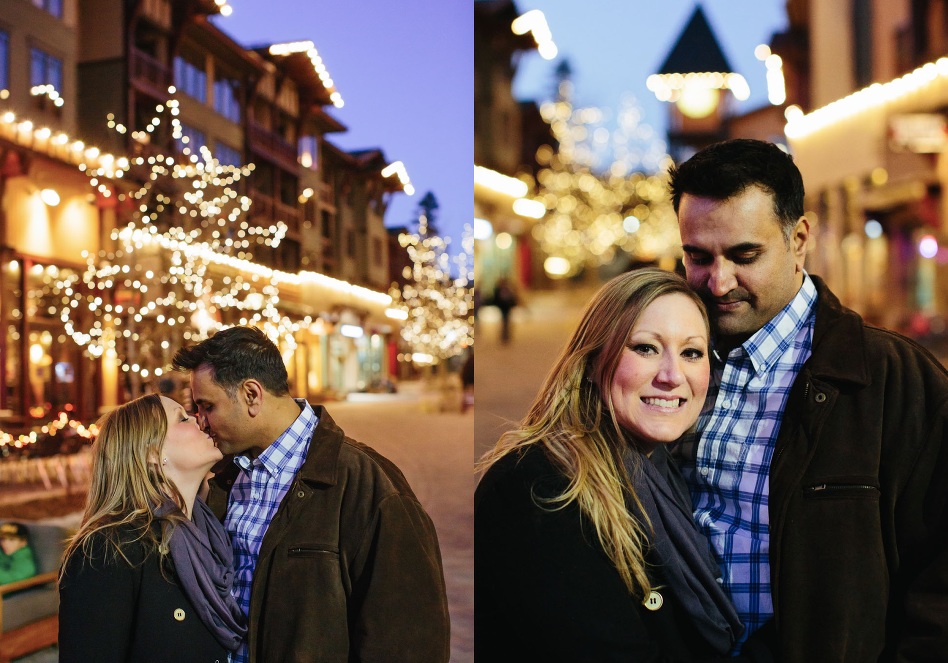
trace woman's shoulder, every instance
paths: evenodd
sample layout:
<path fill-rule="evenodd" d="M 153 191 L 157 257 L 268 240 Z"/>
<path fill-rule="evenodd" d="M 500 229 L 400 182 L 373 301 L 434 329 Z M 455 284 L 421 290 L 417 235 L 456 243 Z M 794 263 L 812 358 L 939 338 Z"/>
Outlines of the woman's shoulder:
<path fill-rule="evenodd" d="M 149 534 L 147 526 L 122 523 L 99 529 L 86 535 L 80 543 L 72 549 L 70 556 L 65 561 L 67 573 L 71 570 L 76 570 L 86 563 L 101 569 L 116 567 L 120 568 L 141 566 L 149 556 L 156 552 L 154 540 Z"/>
<path fill-rule="evenodd" d="M 539 444 L 533 444 L 526 448 L 512 451 L 495 461 L 487 470 L 478 485 L 475 495 L 475 503 L 488 499 L 487 495 L 493 495 L 508 503 L 524 499 L 532 504 L 536 496 L 551 497 L 562 493 L 568 482 L 562 472 L 555 467 Z"/>

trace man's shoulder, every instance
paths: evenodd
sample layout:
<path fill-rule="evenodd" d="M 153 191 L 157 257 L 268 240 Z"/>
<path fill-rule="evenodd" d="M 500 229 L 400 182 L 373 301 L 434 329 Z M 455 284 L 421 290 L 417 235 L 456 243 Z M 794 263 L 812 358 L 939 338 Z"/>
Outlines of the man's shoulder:
<path fill-rule="evenodd" d="M 402 471 L 395 463 L 372 447 L 347 436 L 343 439 L 340 449 L 338 459 L 338 464 L 340 472 L 357 475 L 364 482 L 368 481 L 374 491 L 381 491 L 382 496 L 393 494 L 402 494 L 414 498 L 414 494 Z"/>

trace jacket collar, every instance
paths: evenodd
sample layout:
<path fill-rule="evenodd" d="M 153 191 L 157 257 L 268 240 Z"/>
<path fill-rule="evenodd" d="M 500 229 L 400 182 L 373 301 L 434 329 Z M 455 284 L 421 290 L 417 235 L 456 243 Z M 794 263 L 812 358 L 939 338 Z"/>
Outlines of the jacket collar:
<path fill-rule="evenodd" d="M 863 386 L 869 385 L 870 381 L 866 351 L 864 322 L 858 314 L 842 305 L 819 276 L 810 275 L 817 289 L 818 297 L 813 336 L 813 351 L 807 366 L 813 377 L 826 379 L 832 381 L 844 381 Z"/>
<path fill-rule="evenodd" d="M 340 451 L 345 438 L 343 430 L 337 425 L 323 406 L 313 406 L 318 420 L 310 445 L 308 454 L 299 472 L 299 477 L 308 483 L 331 486 L 337 483 L 337 463 Z"/>

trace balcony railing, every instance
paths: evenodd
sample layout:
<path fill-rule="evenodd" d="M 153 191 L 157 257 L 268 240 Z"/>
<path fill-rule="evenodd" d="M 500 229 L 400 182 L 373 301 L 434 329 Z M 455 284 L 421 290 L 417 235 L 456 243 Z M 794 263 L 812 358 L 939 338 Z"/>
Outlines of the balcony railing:
<path fill-rule="evenodd" d="M 282 136 L 265 128 L 253 121 L 247 121 L 247 140 L 251 150 L 271 159 L 289 172 L 298 173 L 300 168 L 297 158 L 297 152 L 296 147 L 287 142 Z"/>
<path fill-rule="evenodd" d="M 131 47 L 129 57 L 129 69 L 132 82 L 144 91 L 160 99 L 166 98 L 168 94 L 168 89 L 173 80 L 171 70 L 161 62 L 139 49 Z"/>

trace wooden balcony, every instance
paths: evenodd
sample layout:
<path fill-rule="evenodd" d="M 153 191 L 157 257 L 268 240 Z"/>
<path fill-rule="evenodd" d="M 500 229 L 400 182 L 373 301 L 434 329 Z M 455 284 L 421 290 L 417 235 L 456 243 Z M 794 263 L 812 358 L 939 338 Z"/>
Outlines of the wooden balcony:
<path fill-rule="evenodd" d="M 129 48 L 129 74 L 131 82 L 137 89 L 158 99 L 163 100 L 168 97 L 168 89 L 174 80 L 170 68 L 146 53 L 134 47 Z"/>
<path fill-rule="evenodd" d="M 297 160 L 297 150 L 295 146 L 289 143 L 280 135 L 263 127 L 252 120 L 247 121 L 247 142 L 250 150 L 259 154 L 279 165 L 283 169 L 298 175 L 300 166 Z"/>

